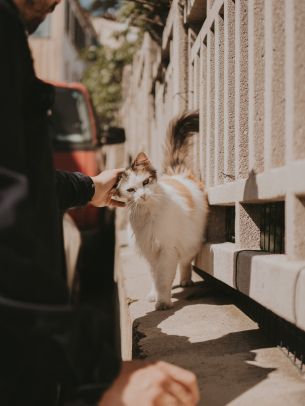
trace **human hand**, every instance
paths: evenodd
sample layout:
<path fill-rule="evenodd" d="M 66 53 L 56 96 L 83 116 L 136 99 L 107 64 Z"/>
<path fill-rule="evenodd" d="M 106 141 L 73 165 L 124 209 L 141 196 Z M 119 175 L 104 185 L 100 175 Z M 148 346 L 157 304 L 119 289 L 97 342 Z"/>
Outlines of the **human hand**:
<path fill-rule="evenodd" d="M 127 362 L 123 362 L 121 372 L 112 385 L 104 394 L 97 406 L 194 406 L 198 404 L 199 398 L 199 391 L 196 377 L 192 372 L 162 361 L 153 362 L 137 361 L 133 361 Z"/>
<path fill-rule="evenodd" d="M 98 175 L 94 177 L 91 177 L 94 183 L 95 187 L 95 193 L 90 203 L 97 207 L 109 206 L 114 207 L 124 207 L 125 203 L 112 199 L 112 197 L 115 192 L 113 188 L 118 181 L 118 177 L 125 169 L 113 169 L 111 170 L 106 170 L 102 172 Z"/>

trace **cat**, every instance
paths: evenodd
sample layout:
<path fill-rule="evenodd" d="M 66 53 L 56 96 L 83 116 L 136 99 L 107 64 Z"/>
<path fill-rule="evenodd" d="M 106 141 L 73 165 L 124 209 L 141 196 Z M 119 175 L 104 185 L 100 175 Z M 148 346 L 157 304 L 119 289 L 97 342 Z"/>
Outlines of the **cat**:
<path fill-rule="evenodd" d="M 164 161 L 163 166 L 163 173 L 160 177 L 147 156 L 143 151 L 139 153 L 131 165 L 122 174 L 116 189 L 116 196 L 125 199 L 129 212 L 130 221 L 136 241 L 141 253 L 149 262 L 153 283 L 153 287 L 148 297 L 150 301 L 155 301 L 155 310 L 164 310 L 172 307 L 171 290 L 178 263 L 180 268 L 180 285 L 185 287 L 192 284 L 191 276 L 192 268 L 191 263 L 198 252 L 202 242 L 208 214 L 207 201 L 203 185 L 193 174 L 188 161 L 188 152 L 190 145 L 190 139 L 194 132 L 198 132 L 199 122 L 198 112 L 186 112 L 178 116 L 171 121 L 167 130 Z"/>

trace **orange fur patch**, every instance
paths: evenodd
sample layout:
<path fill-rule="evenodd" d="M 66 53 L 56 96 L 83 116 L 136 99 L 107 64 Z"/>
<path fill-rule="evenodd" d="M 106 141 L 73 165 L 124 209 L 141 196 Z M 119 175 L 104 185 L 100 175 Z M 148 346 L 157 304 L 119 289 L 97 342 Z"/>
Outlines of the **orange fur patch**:
<path fill-rule="evenodd" d="M 187 178 L 194 182 L 202 192 L 204 189 L 204 185 L 203 181 L 198 180 L 192 172 L 189 172 L 188 176 L 187 174 Z"/>
<path fill-rule="evenodd" d="M 176 190 L 179 194 L 181 196 L 185 199 L 187 204 L 190 209 L 194 209 L 195 207 L 195 205 L 192 196 L 190 192 L 184 184 L 178 180 L 173 178 L 165 178 L 161 181 L 175 188 Z"/>

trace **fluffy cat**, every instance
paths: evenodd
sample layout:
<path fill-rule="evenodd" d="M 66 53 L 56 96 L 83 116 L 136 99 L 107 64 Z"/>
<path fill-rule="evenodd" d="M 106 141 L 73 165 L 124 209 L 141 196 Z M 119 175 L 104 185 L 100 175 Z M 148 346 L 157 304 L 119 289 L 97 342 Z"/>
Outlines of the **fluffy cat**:
<path fill-rule="evenodd" d="M 118 184 L 116 194 L 126 199 L 130 217 L 130 222 L 135 235 L 136 241 L 141 253 L 149 261 L 153 286 L 148 300 L 156 302 L 156 310 L 172 308 L 171 289 L 178 264 L 180 268 L 180 286 L 188 286 L 192 284 L 191 277 L 191 262 L 200 249 L 207 218 L 207 202 L 202 183 L 197 180 L 192 173 L 187 157 L 191 137 L 194 132 L 198 132 L 199 122 L 198 112 L 187 112 L 172 120 L 167 130 L 163 174 L 159 177 L 147 155 L 143 152 L 139 153 L 130 167 L 125 170 Z"/>

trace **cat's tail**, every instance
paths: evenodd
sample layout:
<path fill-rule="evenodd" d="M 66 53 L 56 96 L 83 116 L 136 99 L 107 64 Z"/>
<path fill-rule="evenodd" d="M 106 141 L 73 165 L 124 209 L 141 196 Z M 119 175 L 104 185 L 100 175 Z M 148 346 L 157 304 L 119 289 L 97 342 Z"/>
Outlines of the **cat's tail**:
<path fill-rule="evenodd" d="M 199 112 L 198 111 L 191 111 L 185 112 L 172 119 L 167 129 L 165 149 L 164 154 L 163 171 L 170 174 L 183 172 L 187 169 L 191 169 L 188 160 L 190 144 L 190 139 L 193 134 L 199 132 Z"/>

